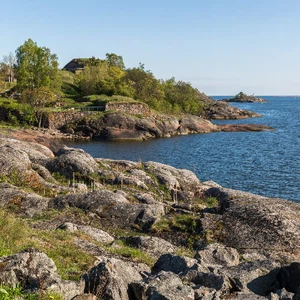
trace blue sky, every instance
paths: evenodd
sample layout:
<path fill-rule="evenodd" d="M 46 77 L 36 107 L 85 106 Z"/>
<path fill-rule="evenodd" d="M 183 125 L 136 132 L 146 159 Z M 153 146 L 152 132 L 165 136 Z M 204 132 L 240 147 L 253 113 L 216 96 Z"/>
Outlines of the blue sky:
<path fill-rule="evenodd" d="M 209 95 L 231 95 L 243 91 L 250 94 L 265 95 L 300 95 L 300 0 L 188 0 L 184 1 L 158 0 L 146 1 L 138 0 L 59 0 L 20 0 L 8 1 L 0 0 L 1 14 L 0 22 L 1 32 L 0 58 L 15 50 L 29 38 L 33 39 L 40 46 L 45 46 L 58 55 L 61 68 L 74 57 L 94 57 L 104 58 L 106 53 L 115 53 L 123 56 L 126 67 L 135 67 L 141 62 L 158 78 L 167 79 L 174 76 L 178 80 L 189 81 L 195 87 Z"/>

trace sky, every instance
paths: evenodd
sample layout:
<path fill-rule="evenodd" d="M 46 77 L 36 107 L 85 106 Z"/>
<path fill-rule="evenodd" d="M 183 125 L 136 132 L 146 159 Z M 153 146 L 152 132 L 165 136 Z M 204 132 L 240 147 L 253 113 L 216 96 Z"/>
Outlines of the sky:
<path fill-rule="evenodd" d="M 0 60 L 6 55 L 13 52 L 29 38 L 35 41 L 40 47 L 45 46 L 58 56 L 61 68 L 73 58 L 88 57 L 105 58 L 105 53 L 115 53 L 122 56 L 127 68 L 137 67 L 140 62 L 159 79 L 173 78 L 189 82 L 201 91 L 209 95 L 234 95 L 242 91 L 249 94 L 262 95 L 300 95 L 300 0 L 294 0 L 155 0 L 148 1 L 138 0 L 0 0 L 1 17 L 0 22 Z"/>

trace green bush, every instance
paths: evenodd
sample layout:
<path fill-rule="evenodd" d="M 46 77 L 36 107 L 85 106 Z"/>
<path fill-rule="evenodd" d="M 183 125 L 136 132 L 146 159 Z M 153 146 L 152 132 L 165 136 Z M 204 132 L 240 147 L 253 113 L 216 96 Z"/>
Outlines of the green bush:
<path fill-rule="evenodd" d="M 0 101 L 0 110 L 2 111 L 2 115 L 4 115 L 4 119 L 2 121 L 6 122 L 14 126 L 28 126 L 35 125 L 36 121 L 36 119 L 34 113 L 32 109 L 29 105 L 21 103 L 15 100 L 6 98 L 1 98 Z"/>

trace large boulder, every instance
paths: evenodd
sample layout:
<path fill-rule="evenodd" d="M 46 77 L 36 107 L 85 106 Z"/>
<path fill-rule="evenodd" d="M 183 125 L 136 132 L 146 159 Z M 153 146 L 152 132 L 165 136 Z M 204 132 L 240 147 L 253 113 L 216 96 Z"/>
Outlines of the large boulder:
<path fill-rule="evenodd" d="M 49 208 L 63 209 L 69 207 L 76 207 L 83 210 L 96 213 L 100 219 L 101 224 L 104 226 L 108 226 L 126 228 L 135 227 L 137 226 L 144 230 L 147 230 L 165 214 L 164 207 L 158 204 L 154 205 L 140 204 L 130 204 L 120 193 L 116 193 L 106 190 L 95 190 L 88 193 L 62 196 L 50 200 L 49 204 Z"/>
<path fill-rule="evenodd" d="M 288 291 L 294 293 L 295 293 L 299 290 L 300 286 L 300 263 L 298 262 L 293 262 L 293 263 L 287 266 L 281 268 L 278 273 L 277 278 L 278 283 L 277 283 L 280 289 L 284 288 Z"/>
<path fill-rule="evenodd" d="M 157 258 L 164 254 L 169 253 L 174 254 L 176 250 L 177 247 L 165 240 L 157 237 L 149 236 L 132 236 L 134 237 L 129 237 L 125 239 L 126 243 L 130 244 L 130 245 L 148 253 L 151 257 Z"/>
<path fill-rule="evenodd" d="M 7 183 L 0 183 L 0 207 L 9 206 L 14 206 L 17 212 L 31 217 L 37 213 L 47 209 L 48 205 L 49 199 L 33 193 L 26 192 L 20 188 L 19 188 Z"/>
<path fill-rule="evenodd" d="M 161 271 L 161 272 L 153 276 L 148 277 L 143 280 L 138 282 L 134 282 L 130 284 L 130 291 L 133 293 L 134 297 L 133 299 L 141 300 L 146 299 L 160 299 L 171 300 L 175 299 L 182 300 L 190 300 L 194 299 L 194 291 L 192 287 L 187 285 L 184 285 L 178 275 L 171 272 L 167 272 Z"/>
<path fill-rule="evenodd" d="M 53 291 L 62 294 L 65 299 L 70 299 L 79 294 L 83 294 L 84 290 L 84 285 L 83 281 L 78 282 L 72 281 L 62 280 L 60 276 L 57 274 L 57 270 L 53 260 L 49 258 L 46 254 L 34 249 L 29 249 L 12 256 L 4 257 L 0 257 L 0 284 L 13 287 L 19 285 L 26 290 L 36 290 Z"/>
<path fill-rule="evenodd" d="M 201 264 L 204 264 L 208 266 L 220 265 L 221 266 L 235 266 L 239 264 L 239 254 L 236 249 L 229 247 L 227 247 L 221 244 L 217 243 L 207 245 L 203 250 L 197 252 L 196 258 L 198 259 Z"/>
<path fill-rule="evenodd" d="M 77 225 L 73 223 L 69 222 L 66 222 L 62 224 L 57 228 L 67 230 L 73 232 L 78 231 L 82 232 L 86 234 L 98 242 L 105 244 L 108 244 L 114 241 L 114 239 L 111 235 L 104 231 L 100 229 L 89 226 L 81 225 Z"/>
<path fill-rule="evenodd" d="M 81 149 L 70 148 L 65 146 L 57 152 L 55 159 L 49 160 L 46 164 L 47 169 L 53 172 L 57 172 L 70 178 L 72 178 L 74 173 L 78 174 L 81 176 L 86 176 L 94 174 L 98 171 L 98 165 L 94 159 L 87 153 Z"/>
<path fill-rule="evenodd" d="M 83 276 L 85 283 L 85 293 L 91 293 L 102 299 L 122 300 L 131 299 L 128 289 L 128 287 L 131 282 L 143 280 L 140 272 L 141 268 L 145 272 L 150 271 L 146 265 L 139 265 L 134 263 L 128 262 L 123 261 L 119 259 L 103 257 L 100 257 L 98 262 L 96 266 L 91 269 L 88 273 Z"/>
<path fill-rule="evenodd" d="M 269 295 L 269 293 L 275 290 L 274 284 L 276 281 L 276 277 L 279 271 L 280 267 L 280 263 L 272 260 L 264 260 L 262 261 L 244 262 L 236 266 L 224 268 L 219 272 L 229 278 L 233 288 L 233 290 L 245 293 L 254 293 L 258 295 L 265 296 Z"/>
<path fill-rule="evenodd" d="M 219 213 L 219 227 L 222 232 L 222 239 L 225 245 L 238 249 L 240 252 L 255 251 L 263 254 L 267 253 L 278 256 L 278 259 L 291 260 L 295 260 L 300 259 L 300 207 L 298 203 L 280 199 L 269 198 L 244 192 L 218 187 L 213 187 L 206 190 L 206 195 L 216 197 L 220 200 L 221 207 Z M 203 230 L 209 230 L 213 223 L 206 222 Z"/>
<path fill-rule="evenodd" d="M 0 138 L 0 146 L 9 146 L 15 149 L 19 149 L 26 153 L 30 159 L 34 160 L 45 159 L 53 158 L 54 156 L 53 152 L 47 147 L 37 143 L 33 142 L 20 141 L 20 140 L 9 138 Z"/>
<path fill-rule="evenodd" d="M 21 179 L 31 167 L 31 162 L 29 158 L 28 154 L 19 148 L 17 148 L 8 144 L 5 145 L 1 146 L 0 147 L 0 170 L 2 175 L 6 175 L 10 177 L 11 177 L 11 181 L 21 181 Z"/>
<path fill-rule="evenodd" d="M 147 171 L 155 176 L 161 184 L 165 185 L 169 192 L 172 196 L 174 201 L 175 199 L 186 200 L 193 199 L 196 194 L 197 194 L 200 187 L 200 182 L 196 175 L 191 171 L 184 169 L 177 169 L 171 166 L 160 163 L 150 161 L 143 163 Z"/>
<path fill-rule="evenodd" d="M 188 257 L 178 256 L 170 254 L 164 254 L 162 255 L 161 255 L 152 268 L 152 272 L 153 274 L 158 273 L 161 271 L 172 272 L 176 274 L 182 273 L 187 271 L 192 268 L 197 269 L 197 260 Z"/>
<path fill-rule="evenodd" d="M 183 116 L 180 121 L 180 127 L 178 130 L 180 134 L 197 133 L 206 133 L 216 131 L 218 131 L 217 126 L 213 124 L 209 121 L 197 116 Z"/>

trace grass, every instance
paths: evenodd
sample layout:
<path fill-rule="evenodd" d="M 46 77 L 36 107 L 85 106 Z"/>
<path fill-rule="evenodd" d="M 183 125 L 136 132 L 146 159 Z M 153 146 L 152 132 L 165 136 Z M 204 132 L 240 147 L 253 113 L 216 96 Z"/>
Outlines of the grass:
<path fill-rule="evenodd" d="M 8 256 L 18 252 L 29 247 L 33 247 L 42 251 L 55 261 L 59 274 L 63 279 L 76 280 L 91 267 L 94 260 L 92 256 L 79 249 L 74 245 L 74 239 L 78 236 L 81 238 L 87 238 L 78 232 L 74 233 L 60 230 L 51 231 L 47 230 L 35 230 L 31 229 L 26 221 L 16 217 L 12 214 L 0 208 L 0 256 Z"/>
<path fill-rule="evenodd" d="M 158 222 L 153 225 L 152 229 L 157 232 L 169 232 L 176 231 L 188 233 L 195 233 L 198 229 L 198 224 L 197 220 L 200 218 L 197 216 L 186 214 L 175 214 L 175 215 L 164 217 Z"/>
<path fill-rule="evenodd" d="M 113 102 L 130 103 L 137 103 L 139 102 L 130 97 L 128 97 L 117 95 L 110 96 L 104 95 L 90 95 L 82 97 L 81 101 L 92 102 L 92 105 L 98 106 L 99 105 L 103 105 L 109 102 Z"/>
<path fill-rule="evenodd" d="M 105 248 L 107 251 L 113 254 L 116 254 L 124 257 L 129 258 L 134 261 L 144 263 L 151 267 L 152 266 L 153 266 L 155 261 L 145 252 L 139 249 L 131 247 L 125 244 L 126 243 L 120 240 L 116 240 L 113 245 Z"/>
<path fill-rule="evenodd" d="M 92 266 L 94 259 L 92 256 L 81 250 L 75 246 L 74 241 L 77 235 L 82 235 L 78 232 L 72 233 L 67 231 L 59 230 L 52 231 L 45 230 L 37 232 L 36 239 L 39 249 L 45 253 L 51 258 L 53 259 L 58 270 L 58 274 L 64 279 L 69 280 L 78 280 L 82 274 L 89 270 Z"/>
<path fill-rule="evenodd" d="M 37 173 L 33 172 L 26 172 L 22 174 L 16 169 L 12 169 L 8 174 L 1 174 L 0 177 L 0 182 L 4 182 L 9 183 L 17 187 L 21 187 L 24 189 L 28 190 L 29 192 L 33 192 L 46 197 L 53 197 L 56 193 L 56 191 L 52 189 L 43 186 Z"/>
<path fill-rule="evenodd" d="M 176 255 L 180 256 L 184 256 L 192 258 L 194 258 L 196 254 L 196 251 L 190 248 L 184 247 L 180 246 L 182 247 L 178 247 L 175 253 Z"/>
<path fill-rule="evenodd" d="M 197 210 L 198 207 L 204 205 L 209 208 L 211 208 L 218 207 L 219 203 L 219 200 L 215 197 L 210 197 L 206 198 L 196 199 L 193 201 L 193 205 L 196 210 Z"/>
<path fill-rule="evenodd" d="M 12 299 L 19 300 L 21 299 L 26 300 L 64 300 L 64 298 L 59 294 L 50 290 L 46 291 L 42 291 L 37 293 L 27 293 L 21 289 L 22 288 L 18 285 L 14 287 L 4 286 L 5 285 L 0 285 L 0 300 L 14 300 Z"/>
<path fill-rule="evenodd" d="M 19 251 L 27 247 L 30 242 L 29 240 L 30 236 L 31 230 L 27 223 L 23 219 L 17 218 L 12 214 L 6 211 L 1 209 L 0 212 L 0 257 L 10 255 Z"/>

